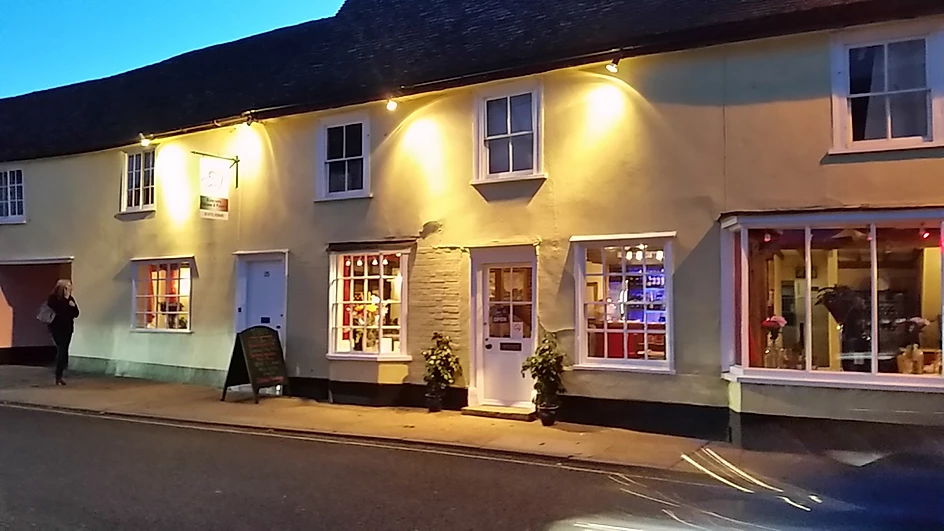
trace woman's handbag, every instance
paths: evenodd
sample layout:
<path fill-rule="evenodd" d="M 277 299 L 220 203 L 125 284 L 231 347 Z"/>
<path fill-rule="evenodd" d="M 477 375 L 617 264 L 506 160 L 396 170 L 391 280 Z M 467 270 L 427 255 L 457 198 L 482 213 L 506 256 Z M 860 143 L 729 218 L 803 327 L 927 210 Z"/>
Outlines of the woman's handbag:
<path fill-rule="evenodd" d="M 45 301 L 41 306 L 37 314 L 36 318 L 40 321 L 48 325 L 52 323 L 56 316 L 55 312 Z"/>

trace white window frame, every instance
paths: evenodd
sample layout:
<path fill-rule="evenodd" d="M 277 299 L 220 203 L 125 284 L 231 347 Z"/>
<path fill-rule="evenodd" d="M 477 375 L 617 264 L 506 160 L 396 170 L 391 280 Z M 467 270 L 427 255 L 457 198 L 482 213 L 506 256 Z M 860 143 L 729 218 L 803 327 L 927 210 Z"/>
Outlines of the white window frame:
<path fill-rule="evenodd" d="M 831 41 L 831 66 L 833 145 L 830 153 L 836 154 L 869 152 L 938 147 L 944 146 L 944 22 L 941 18 L 917 23 L 913 22 L 879 26 L 835 33 Z M 853 48 L 892 43 L 923 38 L 926 42 L 927 83 L 930 96 L 930 107 L 928 137 L 894 138 L 852 142 L 851 113 L 849 107 L 850 98 L 848 52 Z"/>
<path fill-rule="evenodd" d="M 743 356 L 749 349 L 749 291 L 748 264 L 747 232 L 751 229 L 806 229 L 808 241 L 811 229 L 845 226 L 869 226 L 893 223 L 924 223 L 929 227 L 940 227 L 944 232 L 944 208 L 926 209 L 842 211 L 789 214 L 732 215 L 721 220 L 722 238 L 721 252 L 722 274 L 721 283 L 722 289 L 731 288 L 732 296 L 721 298 L 722 354 L 722 377 L 730 382 L 851 389 L 944 393 L 944 374 L 940 377 L 890 374 L 877 372 L 878 341 L 871 341 L 872 373 L 825 371 L 813 371 L 810 366 L 812 343 L 808 341 L 805 346 L 807 365 L 805 370 L 774 369 L 745 367 L 736 357 L 738 349 Z M 872 237 L 870 246 L 872 257 L 871 283 L 873 294 L 872 301 L 876 300 L 877 281 L 876 238 Z M 813 298 L 809 288 L 804 296 L 807 316 L 812 313 Z M 739 260 L 742 273 L 739 286 L 735 286 L 736 275 L 734 260 Z M 873 303 L 872 337 L 877 337 L 876 307 Z M 806 267 L 806 286 L 812 285 L 812 268 Z M 805 337 L 812 337 L 812 324 L 809 320 L 806 325 Z M 740 233 L 741 248 L 735 246 L 734 233 Z M 740 316 L 735 315 L 736 301 L 740 298 Z M 740 320 L 739 330 L 735 330 L 738 316 Z M 810 259 L 807 245 L 807 264 Z"/>
<path fill-rule="evenodd" d="M 326 357 L 331 360 L 390 362 L 404 362 L 411 361 L 413 357 L 409 354 L 407 333 L 408 313 L 409 272 L 410 254 L 409 249 L 366 249 L 329 253 L 330 265 L 328 316 L 329 314 L 328 333 L 329 343 Z M 368 256 L 380 254 L 400 254 L 401 290 L 400 298 L 399 339 L 399 348 L 392 352 L 384 352 L 338 351 L 336 330 L 341 327 L 340 316 L 343 309 L 342 301 L 339 296 L 340 289 L 339 285 L 342 281 L 340 263 L 343 257 L 361 255 Z"/>
<path fill-rule="evenodd" d="M 479 92 L 476 99 L 474 128 L 475 140 L 473 185 L 501 182 L 540 179 L 546 178 L 543 168 L 543 141 L 544 119 L 543 86 L 538 80 L 499 85 Z M 514 171 L 492 174 L 488 173 L 488 151 L 486 147 L 487 101 L 512 97 L 531 93 L 532 101 L 532 129 L 534 137 L 533 150 L 533 168 L 529 170 Z"/>
<path fill-rule="evenodd" d="M 157 163 L 157 151 L 155 145 L 148 148 L 126 150 L 122 152 L 122 170 L 120 207 L 119 211 L 123 213 L 152 212 L 156 210 L 157 198 Z M 128 195 L 130 183 L 128 171 L 131 157 L 141 156 L 141 171 L 140 204 L 136 205 L 128 205 Z M 152 175 L 152 187 L 151 203 L 148 204 L 144 202 L 144 179 L 145 167 L 144 162 L 146 153 L 151 153 L 152 157 L 153 165 L 151 169 Z"/>
<path fill-rule="evenodd" d="M 575 341 L 576 363 L 573 368 L 577 370 L 607 370 L 652 373 L 675 374 L 674 339 L 674 274 L 675 268 L 673 250 L 676 232 L 639 233 L 614 235 L 573 236 L 570 240 L 574 249 L 575 309 Z M 664 253 L 663 260 L 665 275 L 666 328 L 665 333 L 666 360 L 657 360 L 591 358 L 588 351 L 587 324 L 585 312 L 586 284 L 586 252 L 589 247 L 606 247 L 637 246 L 643 244 L 661 248 Z"/>
<path fill-rule="evenodd" d="M 25 222 L 26 210 L 26 182 L 23 170 L 19 168 L 9 168 L 7 169 L 0 169 L 0 175 L 5 176 L 7 184 L 3 187 L 7 189 L 7 199 L 5 202 L 8 208 L 6 216 L 0 217 L 0 224 L 20 224 Z M 14 201 L 10 199 L 14 186 L 11 181 L 13 174 L 18 174 L 20 182 L 17 186 L 20 190 L 22 199 L 17 203 L 22 203 L 22 214 L 12 215 L 10 214 Z"/>
<path fill-rule="evenodd" d="M 335 115 L 323 118 L 318 125 L 318 132 L 316 140 L 316 201 L 324 201 L 365 198 L 371 198 L 370 158 L 372 150 L 370 142 L 370 118 L 366 112 L 358 112 Z M 327 153 L 328 129 L 337 127 L 358 124 L 362 124 L 362 149 L 364 186 L 362 190 L 329 193 L 328 188 Z"/>
<path fill-rule="evenodd" d="M 193 313 L 193 285 L 196 278 L 196 264 L 193 256 L 179 256 L 175 257 L 143 258 L 132 259 L 133 270 L 131 300 L 131 317 L 130 328 L 133 333 L 155 333 L 188 334 L 192 333 L 193 329 L 192 317 Z M 138 293 L 139 275 L 139 268 L 147 266 L 174 265 L 179 265 L 188 264 L 190 273 L 189 285 L 190 289 L 186 295 L 178 293 L 178 297 L 186 296 L 189 302 L 186 309 L 187 327 L 178 329 L 138 327 L 138 314 L 137 307 L 138 299 L 147 297 L 139 297 Z M 155 312 L 144 312 L 159 315 L 160 311 L 155 309 Z M 154 294 L 155 299 L 163 295 Z"/>

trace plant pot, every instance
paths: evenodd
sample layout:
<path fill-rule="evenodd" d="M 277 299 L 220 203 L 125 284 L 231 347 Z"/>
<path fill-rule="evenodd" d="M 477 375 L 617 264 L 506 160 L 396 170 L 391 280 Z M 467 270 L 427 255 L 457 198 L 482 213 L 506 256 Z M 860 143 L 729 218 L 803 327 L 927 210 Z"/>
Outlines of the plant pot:
<path fill-rule="evenodd" d="M 537 409 L 537 415 L 543 426 L 551 426 L 555 424 L 559 406 L 557 405 L 540 405 Z"/>
<path fill-rule="evenodd" d="M 430 392 L 425 395 L 426 396 L 428 411 L 431 413 L 439 412 L 442 410 L 443 394 L 444 393 Z"/>

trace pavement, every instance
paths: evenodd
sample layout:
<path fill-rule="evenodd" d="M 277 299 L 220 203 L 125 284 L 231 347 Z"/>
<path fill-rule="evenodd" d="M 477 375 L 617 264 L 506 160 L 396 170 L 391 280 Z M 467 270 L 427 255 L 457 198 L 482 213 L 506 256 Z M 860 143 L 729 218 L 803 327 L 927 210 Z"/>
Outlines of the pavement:
<path fill-rule="evenodd" d="M 54 386 L 50 369 L 41 367 L 0 366 L 0 404 L 68 410 L 87 413 L 212 426 L 355 438 L 411 444 L 432 445 L 450 449 L 499 452 L 563 461 L 711 475 L 692 461 L 699 456 L 706 457 L 711 466 L 728 468 L 725 462 L 775 477 L 782 472 L 841 470 L 848 462 L 797 446 L 785 451 L 754 450 L 719 442 L 560 422 L 549 428 L 538 423 L 467 416 L 451 410 L 432 414 L 423 409 L 337 405 L 290 397 L 265 397 L 255 405 L 250 393 L 229 392 L 226 402 L 220 402 L 220 390 L 199 386 L 72 373 L 65 388 Z M 882 455 L 867 453 L 860 466 L 876 460 Z"/>

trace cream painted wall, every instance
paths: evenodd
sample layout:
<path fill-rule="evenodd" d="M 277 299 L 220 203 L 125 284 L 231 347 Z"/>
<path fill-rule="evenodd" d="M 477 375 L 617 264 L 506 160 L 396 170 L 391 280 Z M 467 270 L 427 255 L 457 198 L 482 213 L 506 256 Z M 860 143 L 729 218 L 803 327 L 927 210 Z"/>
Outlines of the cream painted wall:
<path fill-rule="evenodd" d="M 226 367 L 233 334 L 234 250 L 290 249 L 287 342 L 289 368 L 294 376 L 372 381 L 422 381 L 421 352 L 433 330 L 443 330 L 455 338 L 465 367 L 470 362 L 469 247 L 499 243 L 538 243 L 538 315 L 541 326 L 561 333 L 565 348 L 573 350 L 574 292 L 572 235 L 678 231 L 674 247 L 676 376 L 578 371 L 565 375 L 569 391 L 579 395 L 727 406 L 727 384 L 720 379 L 720 233 L 715 220 L 725 211 L 848 205 L 897 206 L 944 202 L 944 190 L 926 185 L 938 162 L 899 152 L 880 156 L 831 157 L 830 73 L 828 35 L 817 34 L 625 60 L 617 77 L 605 75 L 602 65 L 537 76 L 543 91 L 543 149 L 546 180 L 473 186 L 474 109 L 484 87 L 472 87 L 405 99 L 393 113 L 380 102 L 349 109 L 369 114 L 372 199 L 313 202 L 319 120 L 347 110 L 307 114 L 230 127 L 160 142 L 158 149 L 158 210 L 144 219 L 117 216 L 121 166 L 120 150 L 17 164 L 27 177 L 27 225 L 0 227 L 1 256 L 75 255 L 74 276 L 84 309 L 74 348 L 76 355 L 220 370 Z M 409 272 L 408 350 L 414 362 L 381 370 L 374 362 L 328 362 L 328 243 L 394 238 L 418 237 Z M 192 335 L 144 334 L 129 331 L 132 257 L 191 254 L 196 256 Z M 240 188 L 232 192 L 231 220 L 224 222 L 197 219 L 197 160 L 191 150 L 240 156 Z"/>

